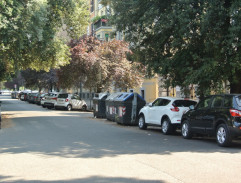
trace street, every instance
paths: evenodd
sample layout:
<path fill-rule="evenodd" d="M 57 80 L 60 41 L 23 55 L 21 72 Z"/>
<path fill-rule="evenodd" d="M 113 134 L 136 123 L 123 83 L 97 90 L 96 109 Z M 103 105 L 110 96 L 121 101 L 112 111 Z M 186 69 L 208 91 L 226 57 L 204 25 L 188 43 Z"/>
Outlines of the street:
<path fill-rule="evenodd" d="M 104 183 L 153 183 L 157 182 L 166 183 L 192 183 L 196 182 L 201 183 L 236 183 L 241 181 L 241 142 L 236 140 L 231 148 L 223 148 L 218 146 L 213 138 L 203 138 L 197 137 L 191 140 L 186 140 L 182 138 L 179 131 L 174 135 L 166 136 L 162 134 L 160 128 L 150 127 L 146 130 L 139 130 L 138 127 L 118 125 L 105 119 L 99 119 L 93 118 L 93 113 L 80 111 L 51 110 L 32 104 L 14 99 L 10 99 L 10 96 L 0 96 L 2 103 L 2 128 L 0 131 L 0 182 L 7 183 L 30 183 L 34 182 L 45 183 L 55 182 L 56 183 L 75 183 L 84 182 L 95 183 L 99 182 Z"/>

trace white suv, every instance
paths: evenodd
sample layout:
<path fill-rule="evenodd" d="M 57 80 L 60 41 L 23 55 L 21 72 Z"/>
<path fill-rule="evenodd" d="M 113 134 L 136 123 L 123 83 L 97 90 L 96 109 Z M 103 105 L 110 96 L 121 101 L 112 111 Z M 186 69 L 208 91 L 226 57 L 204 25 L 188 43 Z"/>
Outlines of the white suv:
<path fill-rule="evenodd" d="M 55 104 L 55 109 L 61 108 L 65 108 L 69 111 L 73 110 L 71 109 L 76 109 L 87 110 L 87 105 L 85 101 L 84 100 L 80 100 L 82 99 L 77 95 L 76 94 L 74 95 L 66 93 L 63 93 L 58 95 L 57 102 Z"/>
<path fill-rule="evenodd" d="M 186 100 L 182 98 L 164 97 L 159 97 L 152 103 L 151 103 L 140 110 L 139 115 L 139 119 L 138 124 L 140 129 L 146 129 L 148 125 L 151 126 L 161 126 L 163 134 L 170 134 L 175 131 L 177 127 L 180 127 L 182 115 L 187 111 L 189 110 L 189 106 L 194 105 L 198 102 L 191 100 Z"/>

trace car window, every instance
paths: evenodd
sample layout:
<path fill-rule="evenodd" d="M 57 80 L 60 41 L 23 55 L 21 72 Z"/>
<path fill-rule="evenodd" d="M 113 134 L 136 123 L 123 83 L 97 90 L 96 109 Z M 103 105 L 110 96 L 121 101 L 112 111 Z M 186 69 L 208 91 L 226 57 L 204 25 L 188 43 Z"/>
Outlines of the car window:
<path fill-rule="evenodd" d="M 211 100 L 211 97 L 207 97 L 209 98 L 205 98 L 205 99 L 200 101 L 198 104 L 196 109 L 204 109 L 209 107 L 209 104 Z"/>
<path fill-rule="evenodd" d="M 170 100 L 164 99 L 163 99 L 159 102 L 159 106 L 165 106 L 169 104 L 170 102 Z"/>
<path fill-rule="evenodd" d="M 68 94 L 59 94 L 58 98 L 68 98 Z"/>
<path fill-rule="evenodd" d="M 161 99 L 156 99 L 152 104 L 152 106 L 159 106 L 159 103 Z"/>
<path fill-rule="evenodd" d="M 157 100 L 156 98 L 156 102 L 155 100 L 152 105 L 155 106 L 165 106 L 169 104 L 170 102 L 170 100 L 166 99 L 158 98 Z"/>
<path fill-rule="evenodd" d="M 222 107 L 223 98 L 225 97 L 222 96 L 215 96 L 213 100 L 212 101 L 211 108 L 217 108 Z"/>
<path fill-rule="evenodd" d="M 195 106 L 197 102 L 189 100 L 176 100 L 173 102 L 173 106 L 178 107 L 188 107 L 192 105 Z"/>
<path fill-rule="evenodd" d="M 77 95 L 75 95 L 71 97 L 71 99 L 75 99 L 79 100 L 81 98 Z"/>
<path fill-rule="evenodd" d="M 231 95 L 226 95 L 224 99 L 224 107 L 232 108 L 233 104 L 233 96 Z"/>

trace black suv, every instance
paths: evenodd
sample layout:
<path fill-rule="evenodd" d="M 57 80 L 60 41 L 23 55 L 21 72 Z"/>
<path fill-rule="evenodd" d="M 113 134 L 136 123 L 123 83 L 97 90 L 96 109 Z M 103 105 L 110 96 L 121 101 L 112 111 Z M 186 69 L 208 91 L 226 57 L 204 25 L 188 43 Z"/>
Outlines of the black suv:
<path fill-rule="evenodd" d="M 241 94 L 224 94 L 222 95 L 212 95 L 205 98 L 198 103 L 195 107 L 191 106 L 189 111 L 182 116 L 181 124 L 181 128 L 182 136 L 186 139 L 191 138 L 193 134 L 202 134 L 212 136 L 216 136 L 217 143 L 221 146 L 229 146 L 234 138 L 241 136 Z"/>

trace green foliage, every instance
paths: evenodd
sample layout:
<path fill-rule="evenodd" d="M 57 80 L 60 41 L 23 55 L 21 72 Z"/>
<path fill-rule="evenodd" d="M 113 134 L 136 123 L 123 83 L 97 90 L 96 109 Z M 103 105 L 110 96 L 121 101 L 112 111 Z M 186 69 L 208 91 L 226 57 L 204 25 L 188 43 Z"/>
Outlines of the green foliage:
<path fill-rule="evenodd" d="M 240 9 L 241 5 L 241 1 L 237 0 L 232 1 L 230 0 L 164 0 L 132 0 L 128 1 L 116 0 L 110 0 L 114 13 L 112 20 L 119 31 L 125 31 L 125 38 L 131 42 L 132 49 L 140 61 L 148 67 L 149 74 L 157 73 L 170 81 L 173 86 L 178 85 L 182 87 L 188 86 L 191 84 L 197 84 L 199 89 L 199 93 L 203 95 L 207 91 L 214 90 L 218 90 L 224 81 L 229 81 L 231 92 L 241 92 L 241 58 L 241 54 L 240 50 L 241 46 L 241 42 L 240 38 L 241 34 L 241 14 Z"/>
<path fill-rule="evenodd" d="M 60 0 L 25 0 L 21 1 L 15 0 L 4 0 L 0 2 L 0 61 L 7 65 L 5 72 L 14 72 L 18 70 L 29 68 L 39 70 L 48 70 L 51 68 L 58 67 L 69 62 L 69 48 L 65 42 L 65 38 L 59 36 L 59 32 L 64 29 L 68 34 L 69 37 L 77 37 L 84 33 L 88 24 L 88 8 L 86 0 L 70 0 L 66 1 Z"/>
<path fill-rule="evenodd" d="M 104 15 L 100 16 L 96 16 L 92 19 L 91 20 L 92 23 L 95 23 L 101 19 L 108 19 L 108 16 L 107 15 Z"/>

